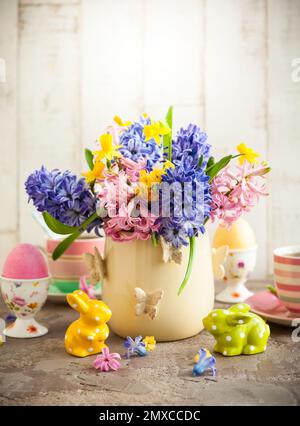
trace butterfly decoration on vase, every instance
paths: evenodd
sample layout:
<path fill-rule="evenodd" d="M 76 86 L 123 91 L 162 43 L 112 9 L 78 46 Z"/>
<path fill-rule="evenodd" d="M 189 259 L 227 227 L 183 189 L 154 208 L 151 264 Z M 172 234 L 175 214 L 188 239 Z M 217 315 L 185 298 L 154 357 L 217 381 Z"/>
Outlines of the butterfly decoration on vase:
<path fill-rule="evenodd" d="M 157 316 L 158 312 L 158 305 L 160 301 L 163 297 L 164 293 L 162 289 L 158 289 L 150 293 L 146 293 L 142 288 L 136 287 L 134 290 L 134 295 L 136 300 L 135 311 L 136 315 L 139 316 L 147 313 L 149 317 L 153 320 Z"/>
<path fill-rule="evenodd" d="M 94 254 L 90 253 L 85 253 L 84 256 L 84 260 L 88 268 L 89 272 L 89 277 L 90 283 L 94 285 L 96 284 L 103 279 L 106 273 L 105 268 L 105 266 L 101 256 L 97 248 L 95 246 L 94 249 Z"/>
<path fill-rule="evenodd" d="M 173 246 L 173 245 L 169 243 L 161 236 L 160 236 L 159 240 L 161 244 L 163 257 L 163 261 L 166 263 L 173 261 L 178 264 L 182 264 L 182 260 L 183 254 L 182 248 L 177 248 Z"/>

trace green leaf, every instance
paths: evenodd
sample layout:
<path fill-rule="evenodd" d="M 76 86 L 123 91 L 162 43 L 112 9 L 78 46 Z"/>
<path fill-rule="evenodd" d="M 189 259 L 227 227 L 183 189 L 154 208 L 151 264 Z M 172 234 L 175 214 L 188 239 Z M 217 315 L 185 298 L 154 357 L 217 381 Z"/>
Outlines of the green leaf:
<path fill-rule="evenodd" d="M 199 169 L 202 165 L 204 157 L 203 154 L 202 154 L 199 160 L 198 165 Z"/>
<path fill-rule="evenodd" d="M 80 236 L 80 234 L 84 232 L 89 224 L 95 220 L 98 216 L 96 212 L 92 215 L 82 223 L 80 227 L 73 227 L 73 230 L 74 229 L 71 235 L 70 235 L 59 244 L 54 251 L 52 255 L 53 260 L 57 260 L 64 252 L 70 245 L 74 240 Z M 68 227 L 69 229 L 72 228 L 72 227 Z"/>
<path fill-rule="evenodd" d="M 157 247 L 158 243 L 158 240 L 157 235 L 154 231 L 151 235 L 151 239 L 154 247 Z"/>
<path fill-rule="evenodd" d="M 49 229 L 58 234 L 64 235 L 71 234 L 78 230 L 79 228 L 80 227 L 76 227 L 68 226 L 62 223 L 58 220 L 56 219 L 48 213 L 47 212 L 43 212 L 42 214 L 45 222 Z"/>
<path fill-rule="evenodd" d="M 172 130 L 173 122 L 173 106 L 170 106 L 167 112 L 165 119 L 170 129 Z"/>
<path fill-rule="evenodd" d="M 192 270 L 194 257 L 195 251 L 195 236 L 191 237 L 190 238 L 190 242 L 189 247 L 190 249 L 188 263 L 186 271 L 185 276 L 180 286 L 178 291 L 178 295 L 180 295 L 184 289 L 189 280 Z"/>
<path fill-rule="evenodd" d="M 85 220 L 78 228 L 78 229 L 81 233 L 85 231 L 90 223 L 94 221 L 95 219 L 99 217 L 96 211 L 95 213 Z"/>
<path fill-rule="evenodd" d="M 208 161 L 207 165 L 207 169 L 211 167 L 214 163 L 214 158 L 215 157 L 211 156 Z"/>
<path fill-rule="evenodd" d="M 94 166 L 93 157 L 92 151 L 91 150 L 86 148 L 85 151 L 85 155 L 86 161 L 90 170 L 93 170 Z"/>
<path fill-rule="evenodd" d="M 59 244 L 55 249 L 52 254 L 52 256 L 53 260 L 57 260 L 65 251 L 72 243 L 73 241 L 79 237 L 81 232 L 79 231 L 76 232 L 70 235 Z"/>
<path fill-rule="evenodd" d="M 272 285 L 268 285 L 265 287 L 269 290 L 268 291 L 277 296 L 278 296 L 276 289 Z"/>
<path fill-rule="evenodd" d="M 172 135 L 173 115 L 173 108 L 171 105 L 168 110 L 166 115 L 165 120 L 168 126 L 171 130 L 172 131 L 168 134 L 163 136 L 163 141 L 164 151 L 165 149 L 168 154 L 168 157 L 169 161 L 172 161 Z"/>
<path fill-rule="evenodd" d="M 206 173 L 209 177 L 210 175 L 210 183 L 214 177 L 225 167 L 227 166 L 233 157 L 232 155 L 227 155 L 229 156 L 224 157 L 216 163 L 215 163 L 206 169 Z"/>
<path fill-rule="evenodd" d="M 172 139 L 169 134 L 163 136 L 163 142 L 164 152 L 165 150 L 168 154 L 168 158 L 171 162 L 172 152 Z"/>

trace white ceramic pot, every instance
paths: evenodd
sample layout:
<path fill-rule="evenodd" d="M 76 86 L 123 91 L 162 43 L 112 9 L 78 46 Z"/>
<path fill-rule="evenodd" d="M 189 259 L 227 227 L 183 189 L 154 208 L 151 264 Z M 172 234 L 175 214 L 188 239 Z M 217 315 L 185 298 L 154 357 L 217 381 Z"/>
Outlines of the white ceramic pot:
<path fill-rule="evenodd" d="M 18 338 L 29 338 L 42 336 L 48 332 L 48 329 L 37 322 L 34 318 L 35 316 L 40 310 L 47 298 L 49 285 L 51 278 L 49 277 L 36 279 L 32 280 L 28 279 L 23 280 L 9 279 L 1 276 L 1 291 L 3 299 L 9 309 L 9 310 L 18 318 L 3 331 L 6 336 Z"/>
<path fill-rule="evenodd" d="M 104 279 L 102 298 L 112 311 L 112 317 L 108 326 L 121 337 L 154 335 L 158 341 L 169 341 L 183 339 L 198 334 L 203 328 L 202 319 L 213 309 L 214 297 L 214 284 L 211 251 L 208 234 L 207 233 L 196 239 L 194 263 L 190 279 L 181 295 L 176 295 L 186 272 L 189 251 L 189 247 L 184 247 L 182 265 L 172 262 L 164 263 L 162 256 L 162 249 L 160 244 L 156 247 L 149 241 L 113 242 L 111 238 L 106 239 L 104 262 L 106 273 Z"/>

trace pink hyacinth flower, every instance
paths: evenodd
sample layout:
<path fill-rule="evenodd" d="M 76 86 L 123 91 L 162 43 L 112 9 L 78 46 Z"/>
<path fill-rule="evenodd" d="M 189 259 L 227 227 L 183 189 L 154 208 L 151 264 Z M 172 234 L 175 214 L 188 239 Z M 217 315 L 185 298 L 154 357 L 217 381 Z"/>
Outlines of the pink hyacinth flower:
<path fill-rule="evenodd" d="M 217 218 L 221 221 L 221 225 L 228 227 L 244 213 L 250 211 L 253 206 L 255 206 L 258 201 L 260 196 L 264 196 L 268 195 L 264 183 L 260 183 L 260 179 L 264 179 L 264 175 L 270 170 L 267 166 L 259 166 L 255 167 L 246 161 L 245 161 L 243 165 L 237 168 L 236 172 L 232 171 L 229 167 L 224 168 L 213 180 L 212 185 L 212 205 L 211 218 L 213 222 Z"/>
<path fill-rule="evenodd" d="M 137 161 L 134 161 L 128 158 L 122 157 L 120 160 L 121 163 L 130 179 L 131 182 L 138 182 L 139 180 L 140 175 L 140 171 L 145 169 L 146 167 L 147 161 L 145 158 L 141 158 Z"/>
<path fill-rule="evenodd" d="M 160 225 L 156 223 L 157 217 L 149 212 L 146 208 L 141 205 L 140 208 L 140 216 L 136 217 L 131 216 L 134 206 L 134 200 L 131 200 L 127 206 L 124 203 L 119 210 L 118 215 L 107 220 L 104 227 L 106 235 L 110 236 L 114 241 L 125 242 L 139 239 L 146 240 L 150 238 L 152 232 L 157 231 Z"/>
<path fill-rule="evenodd" d="M 129 177 L 124 170 L 120 171 L 119 172 L 117 168 L 113 168 L 113 173 L 108 172 L 106 178 L 102 184 L 101 189 L 97 192 L 97 197 L 99 201 L 99 206 L 107 211 L 109 217 L 115 217 L 120 208 L 120 205 L 128 203 L 130 199 L 134 197 L 136 193 L 136 186 L 128 184 Z"/>
<path fill-rule="evenodd" d="M 107 371 L 112 370 L 116 371 L 120 368 L 120 364 L 119 359 L 122 359 L 121 358 L 120 354 L 116 353 L 110 353 L 109 349 L 108 347 L 104 347 L 102 351 L 102 354 L 98 355 L 96 359 L 93 364 L 94 368 L 98 369 L 102 372 L 109 372 Z"/>

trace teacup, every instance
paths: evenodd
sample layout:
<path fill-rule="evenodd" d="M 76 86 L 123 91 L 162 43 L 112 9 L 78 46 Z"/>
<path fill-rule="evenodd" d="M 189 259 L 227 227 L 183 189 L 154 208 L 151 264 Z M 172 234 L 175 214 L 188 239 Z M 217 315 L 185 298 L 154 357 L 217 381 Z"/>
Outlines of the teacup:
<path fill-rule="evenodd" d="M 289 311 L 293 313 L 300 314 L 300 245 L 296 246 L 289 246 L 275 249 L 273 253 L 274 259 L 274 279 L 278 297 Z"/>
<path fill-rule="evenodd" d="M 35 316 L 40 310 L 47 298 L 49 285 L 51 280 L 50 275 L 49 277 L 34 279 L 13 279 L 1 277 L 1 291 L 3 299 L 9 309 L 18 319 L 5 328 L 4 333 L 6 336 L 20 338 L 29 338 L 42 336 L 48 332 L 48 329 L 37 322 L 34 318 Z"/>

